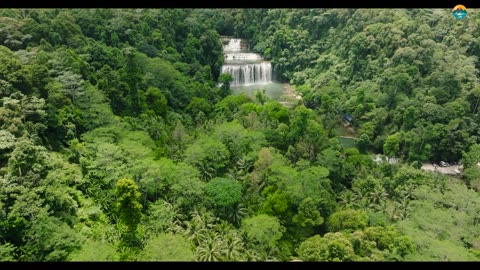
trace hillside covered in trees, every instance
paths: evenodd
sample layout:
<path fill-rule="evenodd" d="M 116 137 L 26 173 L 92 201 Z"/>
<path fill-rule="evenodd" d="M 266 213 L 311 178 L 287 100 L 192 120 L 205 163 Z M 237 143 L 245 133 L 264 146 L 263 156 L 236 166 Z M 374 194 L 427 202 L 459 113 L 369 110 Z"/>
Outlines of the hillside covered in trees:
<path fill-rule="evenodd" d="M 480 18 L 473 9 L 465 20 L 457 20 L 445 9 L 28 9 L 0 9 L 0 261 L 434 261 L 480 261 L 480 127 L 480 61 Z M 303 99 L 288 107 L 261 94 L 251 97 L 230 89 L 227 76 L 219 73 L 224 62 L 221 36 L 249 39 L 252 50 L 271 61 L 277 79 L 290 83 Z M 463 174 L 455 178 L 419 169 L 424 161 L 462 163 Z M 357 134 L 354 147 L 344 147 L 337 137 L 337 127 L 347 113 Z M 375 162 L 371 157 L 379 153 L 400 162 Z"/>

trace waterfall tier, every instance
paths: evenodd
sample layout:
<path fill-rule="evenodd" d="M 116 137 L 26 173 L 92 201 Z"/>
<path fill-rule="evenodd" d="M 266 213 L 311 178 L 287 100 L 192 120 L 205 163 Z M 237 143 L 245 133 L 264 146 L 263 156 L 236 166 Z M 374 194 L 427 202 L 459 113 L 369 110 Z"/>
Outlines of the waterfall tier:
<path fill-rule="evenodd" d="M 221 73 L 227 73 L 231 75 L 234 79 L 231 83 L 232 86 L 245 85 L 260 84 L 264 84 L 272 82 L 272 73 L 271 62 L 265 62 L 250 64 L 227 64 L 222 66 Z"/>
<path fill-rule="evenodd" d="M 223 48 L 224 52 L 233 52 L 248 51 L 249 48 L 248 43 L 245 39 L 227 38 L 223 38 Z"/>
<path fill-rule="evenodd" d="M 262 60 L 262 58 L 259 54 L 255 53 L 225 53 L 224 55 L 225 59 L 225 63 L 239 62 L 244 61 L 257 61 Z"/>

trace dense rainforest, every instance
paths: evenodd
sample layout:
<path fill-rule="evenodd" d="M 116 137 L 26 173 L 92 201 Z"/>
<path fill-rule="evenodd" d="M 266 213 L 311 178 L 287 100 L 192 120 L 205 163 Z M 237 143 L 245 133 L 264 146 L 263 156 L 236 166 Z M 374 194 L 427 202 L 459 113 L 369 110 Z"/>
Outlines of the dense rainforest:
<path fill-rule="evenodd" d="M 480 171 L 480 79 L 480 18 L 473 9 L 464 20 L 458 20 L 446 9 L 0 9 L 0 261 L 442 261 L 479 261 L 480 257 Z M 219 73 L 224 60 L 221 35 L 249 39 L 252 49 L 271 61 L 277 80 L 288 82 L 303 98 L 289 107 L 259 94 L 254 97 L 235 92 L 229 85 L 229 77 Z M 463 175 L 455 177 L 421 171 L 421 163 L 442 161 L 462 163 Z M 357 136 L 354 147 L 344 147 L 335 132 L 344 114 L 351 115 Z M 372 155 L 384 155 L 384 162 L 374 162 Z M 392 157 L 400 162 L 387 162 Z"/>

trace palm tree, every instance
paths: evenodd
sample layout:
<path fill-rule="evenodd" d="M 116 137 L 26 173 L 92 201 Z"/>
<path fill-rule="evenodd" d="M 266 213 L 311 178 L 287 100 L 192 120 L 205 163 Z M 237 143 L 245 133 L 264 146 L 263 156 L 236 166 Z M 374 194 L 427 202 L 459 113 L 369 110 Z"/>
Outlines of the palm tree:
<path fill-rule="evenodd" d="M 220 223 L 216 224 L 214 230 L 219 233 L 221 237 L 228 235 L 230 231 L 232 228 L 231 224 L 230 224 L 226 221 L 225 220 L 221 220 Z"/>
<path fill-rule="evenodd" d="M 207 164 L 203 164 L 197 163 L 198 168 L 199 167 L 201 175 L 201 179 L 205 181 L 209 181 L 210 180 L 215 176 L 216 172 L 215 168 L 211 165 Z"/>
<path fill-rule="evenodd" d="M 393 210 L 391 215 L 391 219 L 394 220 L 403 220 L 408 217 L 412 208 L 409 204 L 410 200 L 408 198 L 404 198 L 393 202 Z"/>
<path fill-rule="evenodd" d="M 408 217 L 412 208 L 409 204 L 410 200 L 406 198 L 407 199 L 402 200 L 399 204 L 399 216 L 401 220 L 402 220 Z"/>
<path fill-rule="evenodd" d="M 387 199 L 388 195 L 384 188 L 381 186 L 375 186 L 373 190 L 369 193 L 370 197 L 369 199 L 370 203 L 370 206 L 375 209 L 377 207 L 380 205 Z"/>
<path fill-rule="evenodd" d="M 228 234 L 227 234 L 224 240 L 224 252 L 225 260 L 228 261 L 237 261 L 243 259 L 243 255 L 244 248 L 243 243 L 239 236 L 235 231 L 232 231 Z"/>
<path fill-rule="evenodd" d="M 261 261 L 265 261 L 263 262 L 270 261 L 272 260 L 270 256 L 270 252 L 266 251 L 267 250 L 263 250 L 258 253 L 259 257 L 257 258 Z"/>
<path fill-rule="evenodd" d="M 197 261 L 204 261 L 210 262 L 215 261 L 219 261 L 221 258 L 223 247 L 222 242 L 218 233 L 211 230 L 207 235 L 206 239 L 200 243 L 196 250 Z"/>
<path fill-rule="evenodd" d="M 197 247 L 196 251 L 196 255 L 197 261 L 209 262 L 214 261 L 219 261 L 220 256 L 219 253 L 219 249 L 214 241 L 209 241 L 205 244 Z"/>
<path fill-rule="evenodd" d="M 164 201 L 164 205 L 166 209 L 167 209 L 169 213 L 171 213 L 173 214 L 169 217 L 171 225 L 172 226 L 175 224 L 177 224 L 182 221 L 181 220 L 185 219 L 185 215 L 181 213 L 181 209 L 178 206 L 166 201 Z"/>
<path fill-rule="evenodd" d="M 201 218 L 197 218 L 197 216 L 195 216 L 189 221 L 185 221 L 184 224 L 186 228 L 185 229 L 183 233 L 189 240 L 197 246 L 205 239 L 205 235 L 208 231 L 202 219 Z"/>
<path fill-rule="evenodd" d="M 401 197 L 408 199 L 413 199 L 413 194 L 417 187 L 417 186 L 413 184 L 409 184 L 409 185 L 402 186 L 404 187 L 400 190 L 400 193 Z"/>
<path fill-rule="evenodd" d="M 354 203 L 355 208 L 368 208 L 369 206 L 369 200 L 367 191 L 364 191 L 358 188 L 353 188 L 353 195 L 352 200 Z"/>
<path fill-rule="evenodd" d="M 175 213 L 171 217 L 170 223 L 168 227 L 166 228 L 166 232 L 170 232 L 175 234 L 178 233 L 182 233 L 186 230 L 183 228 L 184 222 L 182 221 L 186 219 L 185 215 L 181 213 L 181 209 L 177 206 L 166 201 L 164 201 L 164 204 L 166 208 L 171 213 Z"/>
<path fill-rule="evenodd" d="M 212 230 L 215 228 L 216 224 L 220 222 L 220 219 L 210 212 L 202 212 L 201 215 L 198 216 L 199 219 L 201 219 L 207 229 Z"/>
<path fill-rule="evenodd" d="M 178 220 L 175 220 L 172 225 L 165 230 L 167 232 L 175 234 L 184 234 L 185 230 L 182 225 L 182 221 Z"/>
<path fill-rule="evenodd" d="M 244 255 L 247 262 L 248 261 L 261 261 L 261 257 L 259 253 L 256 251 L 252 249 L 245 249 Z"/>
<path fill-rule="evenodd" d="M 388 200 L 384 199 L 386 200 L 380 200 L 378 204 L 374 205 L 373 209 L 377 211 L 379 211 L 385 214 L 387 213 L 389 204 L 388 205 Z"/>
<path fill-rule="evenodd" d="M 230 168 L 226 174 L 227 177 L 234 180 L 238 180 L 238 177 L 240 177 L 240 175 L 239 171 L 235 168 Z"/>
<path fill-rule="evenodd" d="M 249 171 L 253 166 L 253 161 L 246 158 L 247 157 L 242 157 L 237 161 L 237 165 L 238 169 L 244 172 L 245 174 L 249 172 Z"/>
<path fill-rule="evenodd" d="M 240 202 L 230 211 L 227 214 L 228 220 L 232 222 L 234 224 L 238 226 L 240 223 L 243 217 L 245 217 L 247 214 L 247 209 L 243 203 L 241 202 Z"/>
<path fill-rule="evenodd" d="M 344 208 L 349 208 L 353 206 L 354 202 L 354 193 L 350 190 L 346 190 L 340 194 L 339 199 L 339 204 Z"/>
<path fill-rule="evenodd" d="M 228 174 L 226 175 L 229 177 L 236 180 L 241 181 L 245 180 L 245 179 L 253 165 L 253 162 L 244 157 L 242 157 L 236 162 L 236 166 L 230 169 Z"/>

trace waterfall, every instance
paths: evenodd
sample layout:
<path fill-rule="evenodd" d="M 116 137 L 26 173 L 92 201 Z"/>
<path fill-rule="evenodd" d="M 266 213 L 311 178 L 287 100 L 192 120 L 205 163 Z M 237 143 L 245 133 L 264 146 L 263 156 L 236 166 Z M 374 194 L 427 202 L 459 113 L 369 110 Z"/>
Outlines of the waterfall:
<path fill-rule="evenodd" d="M 221 73 L 226 73 L 231 74 L 234 80 L 231 83 L 232 86 L 243 85 L 259 84 L 263 84 L 268 83 L 272 81 L 272 77 L 271 64 L 268 62 L 260 62 L 262 63 L 246 64 L 229 64 L 223 65 L 221 69 Z"/>
<path fill-rule="evenodd" d="M 224 64 L 221 68 L 221 73 L 228 73 L 233 77 L 233 81 L 231 82 L 231 86 L 249 85 L 258 84 L 266 84 L 272 82 L 272 70 L 271 63 L 263 59 L 259 54 L 248 51 L 248 45 L 244 39 L 228 38 L 230 39 L 224 39 L 224 45 L 223 47 L 225 60 Z"/>

